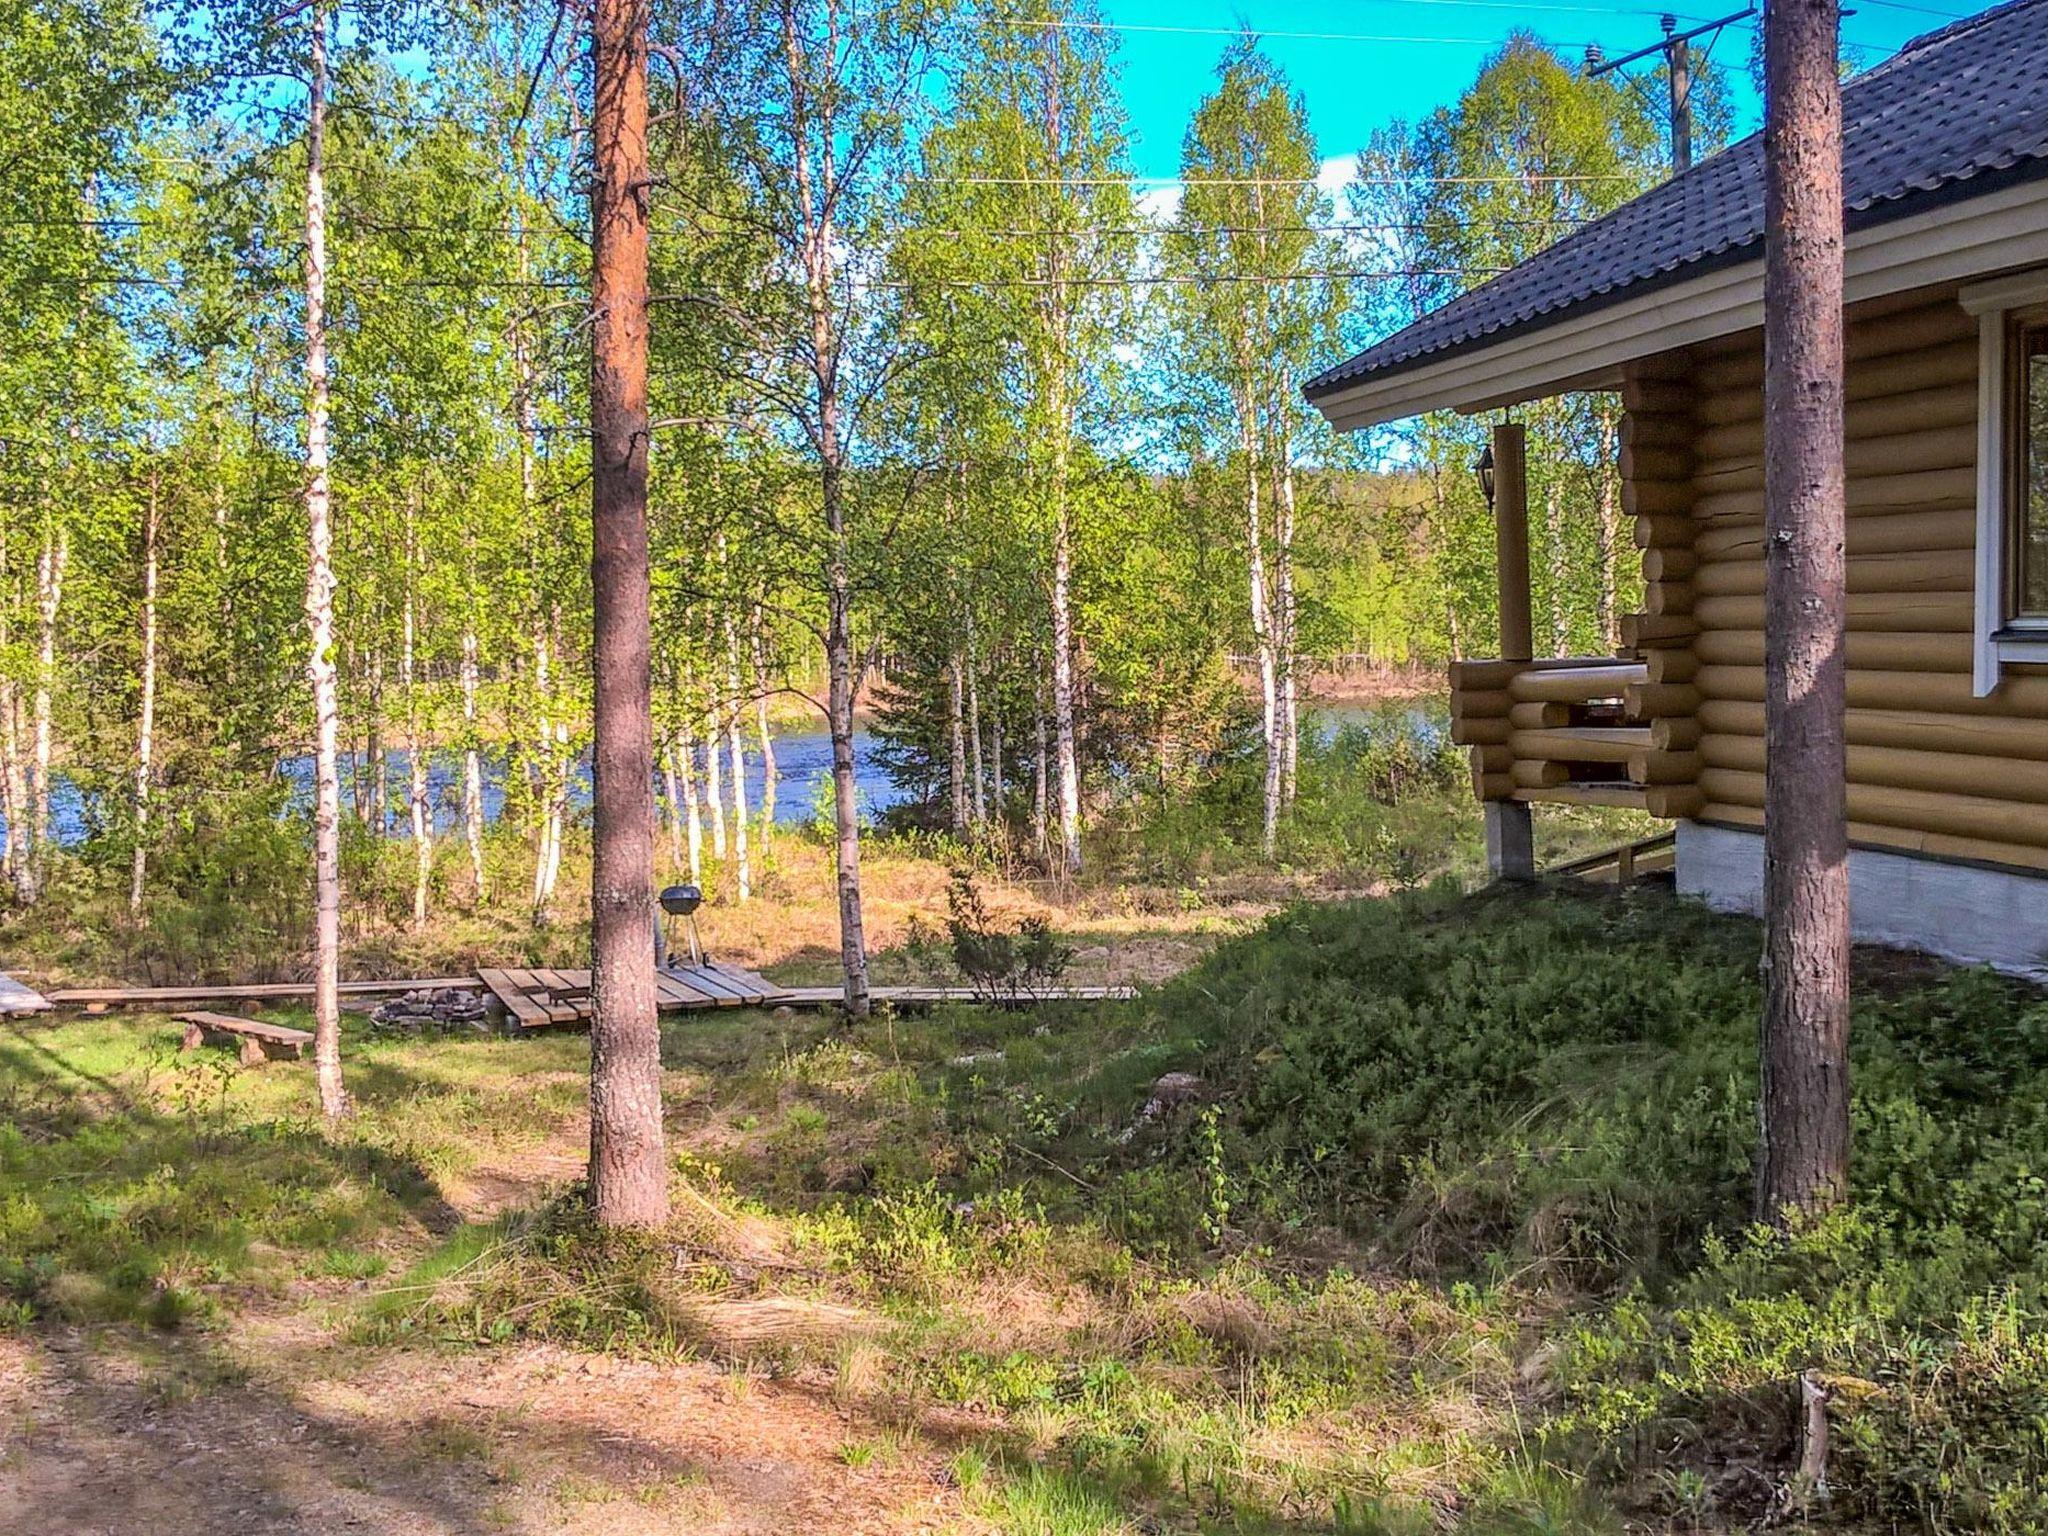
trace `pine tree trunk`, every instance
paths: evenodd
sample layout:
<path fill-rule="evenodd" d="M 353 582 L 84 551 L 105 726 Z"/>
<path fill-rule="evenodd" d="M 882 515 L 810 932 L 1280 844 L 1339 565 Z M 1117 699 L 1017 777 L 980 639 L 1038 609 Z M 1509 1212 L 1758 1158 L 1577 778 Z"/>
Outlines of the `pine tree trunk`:
<path fill-rule="evenodd" d="M 1766 97 L 1765 413 L 1766 533 L 1766 941 L 1757 1215 L 1773 1224 L 1830 1206 L 1847 1194 L 1849 1139 L 1848 1027 L 1850 936 L 1847 868 L 1844 645 L 1846 604 L 1842 315 L 1844 238 L 1838 61 L 1839 18 L 1836 0 L 1777 0 L 1765 11 Z"/>
<path fill-rule="evenodd" d="M 338 693 L 334 659 L 335 644 L 328 453 L 329 393 L 326 324 L 326 204 L 324 147 L 327 76 L 327 13 L 325 0 L 316 0 L 311 11 L 311 65 L 307 131 L 305 313 L 308 402 L 304 470 L 309 562 L 305 606 L 309 643 L 307 670 L 314 704 L 314 786 L 315 1072 L 323 1113 L 331 1120 L 348 1112 L 341 1071 L 339 1027 L 340 911 L 341 901 L 338 751 Z"/>
<path fill-rule="evenodd" d="M 649 420 L 647 405 L 648 289 L 647 0 L 595 0 L 592 29 L 592 356 L 593 820 L 590 1200 L 600 1226 L 651 1227 L 667 1219 L 668 1204 L 654 964 L 650 578 L 647 511 Z"/>
<path fill-rule="evenodd" d="M 130 918 L 141 918 L 147 871 L 149 819 L 153 767 L 158 659 L 158 602 L 160 515 L 160 467 L 152 462 L 143 520 L 142 585 L 140 611 L 140 693 L 133 811 L 135 844 L 132 855 L 129 903 Z"/>

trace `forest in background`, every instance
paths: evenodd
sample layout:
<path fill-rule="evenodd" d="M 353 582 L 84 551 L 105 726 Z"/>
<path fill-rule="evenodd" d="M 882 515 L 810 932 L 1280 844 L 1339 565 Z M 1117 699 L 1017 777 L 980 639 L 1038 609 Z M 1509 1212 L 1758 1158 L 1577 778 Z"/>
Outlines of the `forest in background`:
<path fill-rule="evenodd" d="M 883 763 L 917 794 L 911 819 L 1069 875 L 1083 866 L 1083 829 L 1107 808 L 1249 772 L 1268 855 L 1296 792 L 1302 696 L 1320 667 L 1433 663 L 1493 646 L 1492 525 L 1471 470 L 1486 424 L 1443 416 L 1351 440 L 1331 434 L 1299 394 L 1305 377 L 1630 197 L 1666 173 L 1656 91 L 1588 74 L 1527 35 L 1508 40 L 1452 108 L 1377 133 L 1334 195 L 1299 96 L 1250 35 L 1223 48 L 1171 190 L 1145 184 L 1128 165 L 1115 38 L 1091 8 L 1030 1 L 870 9 L 792 0 L 655 15 L 652 213 L 655 710 L 670 860 L 743 899 L 775 817 L 744 796 L 779 718 L 823 715 L 850 760 L 857 701 L 873 700 Z M 555 911 L 589 725 L 587 82 L 556 7 L 319 6 L 281 20 L 235 4 L 172 12 L 70 0 L 9 0 L 0 92 L 0 795 L 10 899 L 33 908 L 60 859 L 75 885 L 147 922 L 155 892 L 237 891 L 305 864 L 304 760 L 315 740 L 307 625 L 329 624 L 351 872 L 405 859 L 413 923 L 447 904 Z M 1538 648 L 1604 653 L 1640 579 L 1616 510 L 1613 400 L 1589 395 L 1530 407 Z M 333 568 L 309 581 L 306 517 L 309 191 L 321 187 Z M 56 784 L 78 794 L 84 843 L 58 850 L 50 811 Z M 842 866 L 861 814 L 849 794 L 834 808 Z M 1726 136 L 1711 74 L 1696 137 Z"/>

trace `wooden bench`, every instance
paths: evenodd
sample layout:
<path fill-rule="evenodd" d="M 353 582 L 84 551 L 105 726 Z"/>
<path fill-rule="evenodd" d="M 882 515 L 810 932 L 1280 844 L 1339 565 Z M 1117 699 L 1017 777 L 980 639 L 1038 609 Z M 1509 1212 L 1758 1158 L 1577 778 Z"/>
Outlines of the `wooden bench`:
<path fill-rule="evenodd" d="M 241 1017 L 205 1011 L 193 1011 L 175 1015 L 186 1027 L 181 1048 L 186 1051 L 196 1050 L 201 1044 L 238 1043 L 240 1060 L 244 1066 L 254 1066 L 271 1059 L 300 1059 L 315 1037 L 307 1031 Z"/>

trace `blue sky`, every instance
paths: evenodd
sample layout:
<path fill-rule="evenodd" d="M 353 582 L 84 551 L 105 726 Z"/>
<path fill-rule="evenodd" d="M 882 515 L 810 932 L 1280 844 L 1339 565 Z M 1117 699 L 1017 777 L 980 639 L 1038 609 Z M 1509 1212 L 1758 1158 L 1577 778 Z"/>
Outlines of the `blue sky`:
<path fill-rule="evenodd" d="M 1268 0 L 1253 6 L 1231 0 L 1105 0 L 1104 19 L 1122 29 L 1123 90 L 1130 121 L 1133 165 L 1140 176 L 1169 178 L 1176 173 L 1184 125 L 1206 89 L 1228 38 L 1194 31 L 1252 26 L 1267 33 L 1267 48 L 1303 92 L 1323 156 L 1346 158 L 1364 144 L 1373 129 L 1395 117 L 1415 118 L 1458 97 L 1490 50 L 1514 30 L 1531 30 L 1575 58 L 1592 41 L 1615 57 L 1659 38 L 1658 9 L 1614 0 L 1559 0 L 1551 6 L 1492 0 Z M 1844 39 L 1860 48 L 1865 66 L 1879 62 L 1907 40 L 1980 8 L 1963 0 L 1860 0 L 1843 22 Z M 1713 57 L 1734 67 L 1742 132 L 1755 126 L 1760 109 L 1746 81 L 1752 22 L 1727 29 Z M 1686 27 L 1739 8 L 1741 0 L 1678 14 Z M 1289 37 L 1286 33 L 1343 34 L 1347 36 Z"/>

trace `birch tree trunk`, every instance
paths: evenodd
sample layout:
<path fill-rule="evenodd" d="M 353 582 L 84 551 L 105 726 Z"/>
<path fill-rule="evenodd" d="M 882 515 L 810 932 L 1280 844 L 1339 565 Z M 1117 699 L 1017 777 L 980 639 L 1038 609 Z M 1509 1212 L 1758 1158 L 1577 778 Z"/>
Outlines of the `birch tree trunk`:
<path fill-rule="evenodd" d="M 740 693 L 741 684 L 737 641 L 728 625 L 728 684 L 731 694 L 726 733 L 732 777 L 733 827 L 732 841 L 738 902 L 744 904 L 751 898 L 751 876 L 743 730 L 743 710 Z"/>
<path fill-rule="evenodd" d="M 590 1198 L 596 1221 L 605 1227 L 653 1227 L 667 1219 L 668 1202 L 654 967 L 650 576 L 647 519 L 649 420 L 647 405 L 648 291 L 647 0 L 596 0 L 593 16 L 592 347 L 593 824 Z"/>
<path fill-rule="evenodd" d="M 412 926 L 416 932 L 426 929 L 433 854 L 433 832 L 427 769 L 428 746 L 422 720 L 418 683 L 417 497 L 408 497 L 403 552 L 405 563 L 400 680 L 405 722 L 407 765 L 407 809 L 415 866 L 412 901 Z"/>
<path fill-rule="evenodd" d="M 1622 544 L 1615 479 L 1616 473 L 1617 429 L 1612 405 L 1602 404 L 1598 410 L 1599 445 L 1596 457 L 1599 579 L 1597 620 L 1603 644 L 1610 653 L 1619 649 L 1619 558 Z"/>
<path fill-rule="evenodd" d="M 671 749 L 675 768 L 681 780 L 685 826 L 685 848 L 689 883 L 701 885 L 703 840 L 702 814 L 694 765 L 694 743 L 686 725 Z"/>
<path fill-rule="evenodd" d="M 1827 1207 L 1847 1194 L 1849 1142 L 1849 897 L 1847 871 L 1844 645 L 1846 602 L 1843 386 L 1843 211 L 1837 0 L 1775 0 L 1765 11 L 1766 107 L 1765 329 L 1766 631 L 1765 943 L 1757 1216 L 1775 1224 Z"/>
<path fill-rule="evenodd" d="M 133 812 L 135 844 L 132 857 L 129 902 L 130 917 L 139 919 L 142 912 L 147 869 L 150 799 L 152 783 L 158 655 L 158 595 L 160 515 L 160 467 L 152 462 L 143 521 L 142 583 L 140 613 L 140 694 Z"/>
<path fill-rule="evenodd" d="M 481 908 L 487 896 L 487 878 L 484 851 L 484 809 L 481 755 L 478 740 L 479 643 L 473 613 L 467 619 L 463 636 L 460 680 L 465 733 L 463 809 L 466 841 L 470 860 L 475 904 Z"/>
<path fill-rule="evenodd" d="M 1082 871 L 1075 685 L 1073 658 L 1074 637 L 1071 612 L 1072 542 L 1067 493 L 1068 452 L 1063 431 L 1054 446 L 1055 546 L 1052 591 L 1053 700 L 1062 868 L 1070 876 Z"/>
<path fill-rule="evenodd" d="M 762 764 L 762 790 L 760 824 L 760 847 L 765 860 L 772 843 L 776 820 L 779 777 L 770 718 L 769 695 L 759 612 L 756 608 L 752 636 L 752 670 L 755 699 L 755 720 L 757 740 Z"/>
<path fill-rule="evenodd" d="M 4 860 L 5 875 L 18 900 L 26 900 L 25 883 L 30 877 L 25 852 L 27 801 L 26 775 L 22 752 L 20 687 L 12 675 L 0 675 L 0 814 L 4 814 L 7 832 Z M 0 651 L 12 644 L 10 615 L 15 605 L 8 563 L 9 548 L 4 528 L 0 528 Z"/>
<path fill-rule="evenodd" d="M 1278 680 L 1272 620 L 1267 581 L 1265 539 L 1261 494 L 1263 471 L 1251 361 L 1241 355 L 1239 362 L 1246 380 L 1237 397 L 1241 449 L 1245 462 L 1245 520 L 1250 616 L 1260 674 L 1264 763 L 1261 842 L 1262 857 L 1271 861 L 1276 851 L 1282 777 Z"/>
<path fill-rule="evenodd" d="M 1298 609 L 1295 576 L 1294 547 L 1297 522 L 1296 482 L 1293 468 L 1291 437 L 1283 424 L 1278 435 L 1276 458 L 1278 473 L 1275 502 L 1276 649 L 1278 669 L 1278 708 L 1281 757 L 1281 802 L 1291 806 L 1296 799 L 1299 761 L 1298 677 Z"/>
<path fill-rule="evenodd" d="M 970 808 L 967 781 L 964 663 L 957 649 L 950 658 L 948 712 L 950 809 L 952 830 L 964 835 L 970 823 Z"/>
<path fill-rule="evenodd" d="M 1033 777 L 1031 827 L 1033 850 L 1042 859 L 1047 854 L 1049 831 L 1048 800 L 1048 736 L 1045 716 L 1042 685 L 1034 688 L 1033 729 Z"/>
<path fill-rule="evenodd" d="M 341 1075 L 339 1024 L 340 909 L 341 900 L 338 753 L 338 694 L 336 673 L 328 450 L 329 386 L 326 327 L 326 200 L 324 147 L 327 76 L 327 12 L 324 0 L 316 0 L 310 12 L 311 48 L 307 137 L 305 311 L 307 396 L 304 503 L 307 521 L 309 566 L 304 605 L 309 637 L 308 674 L 314 705 L 314 786 L 315 1072 L 323 1113 L 331 1120 L 347 1113 L 349 1106 Z"/>
<path fill-rule="evenodd" d="M 719 729 L 714 710 L 706 714 L 705 757 L 706 795 L 709 813 L 713 856 L 723 865 L 727 858 L 727 841 L 719 746 Z"/>
<path fill-rule="evenodd" d="M 1053 709 L 1062 869 L 1069 876 L 1082 871 L 1074 625 L 1072 613 L 1073 541 L 1068 481 L 1075 415 L 1072 346 L 1074 296 L 1069 286 L 1065 242 L 1056 235 L 1046 245 L 1042 306 L 1044 384 L 1052 454 L 1050 472 L 1054 543 L 1051 594 Z M 1057 28 L 1045 31 L 1041 69 L 1044 142 L 1056 176 L 1067 163 L 1062 38 Z"/>
<path fill-rule="evenodd" d="M 679 875 L 684 871 L 686 858 L 684 829 L 685 823 L 676 740 L 672 734 L 659 748 L 658 754 L 663 785 L 669 840 L 669 858 L 671 871 Z"/>
<path fill-rule="evenodd" d="M 1561 495 L 1557 478 L 1553 474 L 1545 490 L 1545 523 L 1548 548 L 1547 616 L 1550 633 L 1550 655 L 1562 658 L 1569 653 L 1568 622 L 1565 607 L 1565 594 L 1568 577 Z"/>
<path fill-rule="evenodd" d="M 976 652 L 971 614 L 967 626 L 967 736 L 971 747 L 969 771 L 971 789 L 970 813 L 973 826 L 978 834 L 984 830 L 987 819 L 987 806 L 978 678 L 978 658 Z"/>
<path fill-rule="evenodd" d="M 847 440 L 841 373 L 845 341 L 834 283 L 839 256 L 835 219 L 840 192 L 838 163 L 840 97 L 831 92 L 815 92 L 806 77 L 794 9 L 783 9 L 783 38 L 791 100 L 807 102 L 813 122 L 791 136 L 799 247 L 807 308 L 809 385 L 816 411 L 815 430 L 824 531 L 826 618 L 824 642 L 828 684 L 827 714 L 832 753 L 837 886 L 845 1007 L 857 1019 L 871 1012 L 865 941 L 855 749 L 855 715 L 860 678 L 853 633 L 853 549 L 846 502 Z"/>
<path fill-rule="evenodd" d="M 56 633 L 69 554 L 69 530 L 60 524 L 45 526 L 37 579 L 38 643 L 36 678 L 32 708 L 31 818 L 28 850 L 32 873 L 32 899 L 38 899 L 43 888 L 51 829 L 51 767 L 54 743 L 53 704 L 56 663 Z"/>

